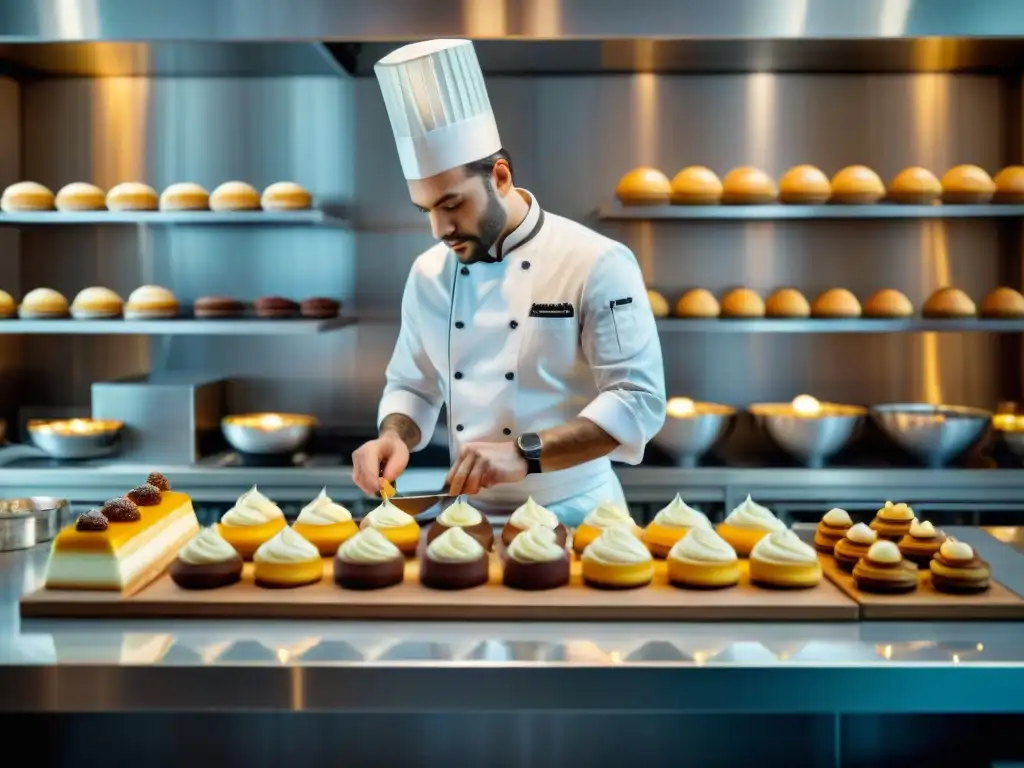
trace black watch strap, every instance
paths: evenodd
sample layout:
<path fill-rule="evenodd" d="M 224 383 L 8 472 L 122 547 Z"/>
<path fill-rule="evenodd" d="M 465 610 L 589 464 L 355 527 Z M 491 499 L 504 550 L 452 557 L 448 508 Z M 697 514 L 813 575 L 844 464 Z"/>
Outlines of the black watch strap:
<path fill-rule="evenodd" d="M 516 445 L 519 452 L 527 462 L 527 474 L 537 474 L 542 472 L 541 464 L 542 442 L 538 434 L 534 433 L 523 433 L 516 439 Z"/>

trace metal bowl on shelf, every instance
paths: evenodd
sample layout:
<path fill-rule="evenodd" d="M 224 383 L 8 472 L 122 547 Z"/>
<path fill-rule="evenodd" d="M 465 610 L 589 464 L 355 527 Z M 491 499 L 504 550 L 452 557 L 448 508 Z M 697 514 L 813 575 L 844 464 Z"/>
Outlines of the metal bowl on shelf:
<path fill-rule="evenodd" d="M 808 395 L 800 395 L 790 403 L 772 403 L 752 404 L 748 409 L 758 427 L 786 454 L 808 467 L 819 468 L 849 443 L 862 427 L 867 411 L 866 407 L 822 402 Z"/>
<path fill-rule="evenodd" d="M 704 402 L 696 402 L 687 398 L 673 397 L 668 401 L 665 424 L 652 442 L 674 459 L 682 467 L 696 467 L 701 459 L 727 431 L 733 422 L 736 411 L 730 406 Z"/>
<path fill-rule="evenodd" d="M 73 418 L 60 420 L 30 420 L 27 425 L 28 432 L 31 442 L 50 457 L 59 460 L 83 460 L 109 456 L 118 452 L 121 444 L 121 435 L 124 425 L 122 421 L 85 418 Z"/>
<path fill-rule="evenodd" d="M 1024 460 L 1024 414 L 1010 413 L 998 413 L 992 417 L 991 423 L 1002 443 L 1011 453 L 1019 459 Z"/>
<path fill-rule="evenodd" d="M 876 405 L 871 408 L 871 416 L 888 438 L 928 466 L 934 468 L 942 467 L 974 446 L 982 439 L 991 421 L 992 413 L 983 409 L 964 406 L 936 405 L 917 403 Z"/>
<path fill-rule="evenodd" d="M 268 412 L 231 415 L 223 418 L 221 424 L 222 433 L 229 444 L 240 453 L 262 455 L 295 453 L 307 444 L 316 423 L 315 418 L 310 415 Z"/>

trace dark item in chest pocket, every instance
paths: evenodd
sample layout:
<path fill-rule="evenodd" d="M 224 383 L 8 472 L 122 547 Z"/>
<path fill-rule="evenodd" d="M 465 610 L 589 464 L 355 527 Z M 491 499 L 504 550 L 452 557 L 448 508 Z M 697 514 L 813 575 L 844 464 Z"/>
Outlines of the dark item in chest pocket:
<path fill-rule="evenodd" d="M 546 304 L 534 303 L 531 307 L 529 316 L 536 318 L 571 318 L 575 316 L 574 306 L 570 303 L 564 303 Z"/>

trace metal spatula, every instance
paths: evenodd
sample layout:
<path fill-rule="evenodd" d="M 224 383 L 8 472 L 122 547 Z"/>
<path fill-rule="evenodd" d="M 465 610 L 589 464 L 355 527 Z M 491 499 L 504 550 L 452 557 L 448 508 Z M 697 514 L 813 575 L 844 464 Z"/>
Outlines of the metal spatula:
<path fill-rule="evenodd" d="M 433 493 L 420 495 L 397 495 L 390 497 L 390 503 L 417 519 L 417 522 L 429 522 L 436 518 L 441 510 L 437 510 L 429 515 L 423 514 L 444 500 L 452 498 L 447 490 Z"/>

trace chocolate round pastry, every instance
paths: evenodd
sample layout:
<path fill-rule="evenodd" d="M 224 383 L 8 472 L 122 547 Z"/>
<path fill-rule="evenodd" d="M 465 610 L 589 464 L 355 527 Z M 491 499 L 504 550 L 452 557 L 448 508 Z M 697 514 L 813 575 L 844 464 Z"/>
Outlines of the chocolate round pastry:
<path fill-rule="evenodd" d="M 298 316 L 300 307 L 297 303 L 289 299 L 277 296 L 268 296 L 257 299 L 254 304 L 255 312 L 258 317 L 270 319 L 279 319 L 292 318 Z"/>
<path fill-rule="evenodd" d="M 494 540 L 493 527 L 488 519 L 477 510 L 460 498 L 457 502 L 451 505 L 442 512 L 427 531 L 426 541 L 428 545 L 451 528 L 461 528 L 480 543 L 483 548 L 488 551 L 492 551 Z"/>
<path fill-rule="evenodd" d="M 420 578 L 423 585 L 431 588 L 445 590 L 459 590 L 472 588 L 487 583 L 489 576 L 490 560 L 482 545 L 461 527 L 453 527 L 443 532 L 426 546 L 420 565 Z"/>
<path fill-rule="evenodd" d="M 568 530 L 551 511 L 536 503 L 530 496 L 525 503 L 514 511 L 501 532 L 502 541 L 507 548 L 517 536 L 524 531 L 539 526 L 554 530 L 559 547 L 564 547 L 568 539 Z"/>
<path fill-rule="evenodd" d="M 335 582 L 343 588 L 357 590 L 369 590 L 389 587 L 400 583 L 404 580 L 405 564 L 405 557 L 400 549 L 376 528 L 369 527 L 360 531 L 340 545 L 335 556 L 333 573 Z"/>
<path fill-rule="evenodd" d="M 302 301 L 300 305 L 300 312 L 303 317 L 314 319 L 329 319 L 337 317 L 341 306 L 340 302 L 330 298 L 324 297 L 311 297 Z"/>
<path fill-rule="evenodd" d="M 161 500 L 161 493 L 159 489 L 147 483 L 139 486 L 133 489 L 126 494 L 127 498 L 139 506 L 154 506 L 159 504 Z"/>
<path fill-rule="evenodd" d="M 136 503 L 126 497 L 121 497 L 108 500 L 99 511 L 111 522 L 119 523 L 126 522 L 134 522 L 141 519 L 141 514 Z"/>
<path fill-rule="evenodd" d="M 93 509 L 85 514 L 79 516 L 76 521 L 76 530 L 87 532 L 101 532 L 107 530 L 108 526 L 108 519 L 103 515 L 99 509 Z"/>
<path fill-rule="evenodd" d="M 866 592 L 885 593 L 903 593 L 915 590 L 918 585 L 918 567 L 903 558 L 896 544 L 886 539 L 872 544 L 866 555 L 859 560 L 852 570 L 854 581 L 858 589 Z"/>
<path fill-rule="evenodd" d="M 197 298 L 193 305 L 193 315 L 197 318 L 217 319 L 234 318 L 241 316 L 244 312 L 244 304 L 240 301 L 230 297 L 212 296 Z"/>
<path fill-rule="evenodd" d="M 146 482 L 162 492 L 171 491 L 171 486 L 169 480 L 162 473 L 156 472 L 151 472 L 148 476 Z"/>
<path fill-rule="evenodd" d="M 504 565 L 503 582 L 505 586 L 516 589 L 534 591 L 558 588 L 569 583 L 570 575 L 570 563 L 568 553 L 563 544 L 558 544 L 555 533 L 552 529 L 541 527 L 534 527 L 520 533 L 508 548 Z"/>
<path fill-rule="evenodd" d="M 172 579 L 182 589 L 198 590 L 213 589 L 236 583 L 241 579 L 243 564 L 241 556 L 220 534 L 216 525 L 202 530 L 181 549 L 168 570 Z"/>

